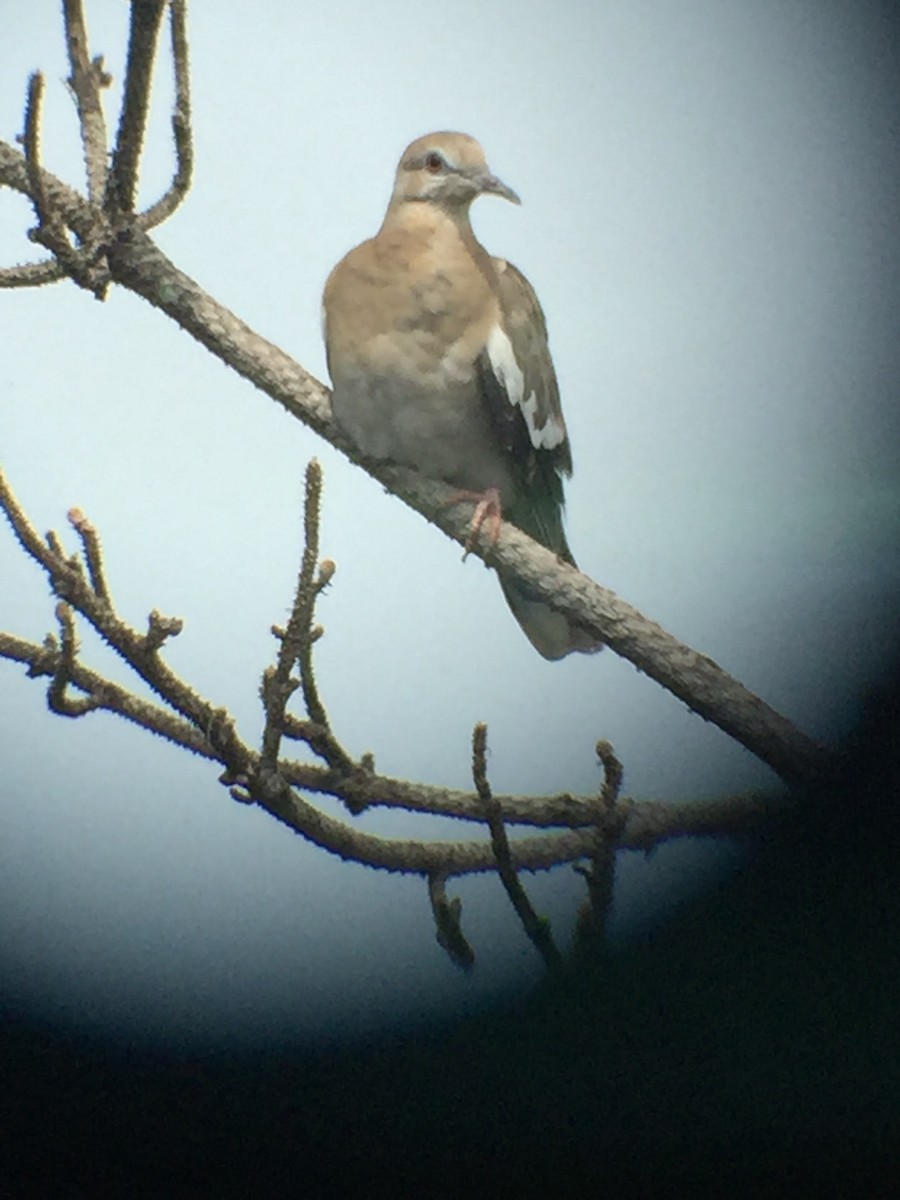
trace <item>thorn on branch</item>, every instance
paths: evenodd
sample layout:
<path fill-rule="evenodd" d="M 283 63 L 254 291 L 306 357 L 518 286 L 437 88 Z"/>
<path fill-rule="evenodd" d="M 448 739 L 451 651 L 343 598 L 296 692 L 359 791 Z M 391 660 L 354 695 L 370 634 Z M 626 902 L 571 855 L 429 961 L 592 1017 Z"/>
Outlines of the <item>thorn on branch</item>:
<path fill-rule="evenodd" d="M 436 928 L 436 940 L 457 967 L 467 971 L 473 968 L 475 960 L 475 954 L 463 933 L 461 925 L 462 902 L 458 896 L 448 900 L 445 891 L 446 877 L 439 875 L 429 875 L 428 880 L 429 897 Z"/>

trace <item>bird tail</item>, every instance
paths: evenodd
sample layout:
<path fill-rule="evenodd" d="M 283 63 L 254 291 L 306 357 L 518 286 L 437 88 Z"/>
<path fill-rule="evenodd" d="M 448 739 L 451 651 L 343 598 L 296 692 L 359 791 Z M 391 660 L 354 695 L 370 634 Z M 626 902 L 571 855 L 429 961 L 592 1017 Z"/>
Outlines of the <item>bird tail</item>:
<path fill-rule="evenodd" d="M 592 634 L 572 623 L 569 619 L 535 596 L 519 583 L 500 574 L 500 584 L 510 609 L 534 648 L 544 657 L 550 660 L 558 660 L 573 652 L 594 653 L 602 649 L 603 643 Z M 563 526 L 563 507 L 560 487 L 559 501 L 545 505 L 517 504 L 509 515 L 513 524 L 555 553 L 566 562 L 575 567 L 575 561 L 568 544 Z"/>
<path fill-rule="evenodd" d="M 517 582 L 500 575 L 500 583 L 504 596 L 513 614 L 534 648 L 546 659 L 558 660 L 573 652 L 594 653 L 602 649 L 603 644 L 587 631 L 570 622 L 568 618 L 544 602 L 535 598 Z"/>

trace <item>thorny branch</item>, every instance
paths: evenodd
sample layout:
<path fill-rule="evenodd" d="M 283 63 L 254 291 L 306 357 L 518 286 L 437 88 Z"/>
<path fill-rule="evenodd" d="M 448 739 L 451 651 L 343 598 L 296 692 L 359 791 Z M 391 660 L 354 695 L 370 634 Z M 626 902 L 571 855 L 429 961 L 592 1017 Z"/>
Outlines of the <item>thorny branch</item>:
<path fill-rule="evenodd" d="M 546 967 L 553 972 L 562 968 L 562 960 L 551 934 L 549 923 L 535 912 L 521 883 L 512 860 L 510 845 L 504 823 L 502 808 L 491 792 L 486 770 L 487 726 L 479 722 L 474 728 L 472 746 L 472 772 L 477 794 L 481 802 L 490 833 L 492 846 L 497 864 L 498 873 L 512 905 L 527 935 L 544 960 Z"/>
<path fill-rule="evenodd" d="M 128 63 L 123 104 L 115 147 L 109 149 L 101 93 L 111 82 L 101 55 L 91 59 L 82 0 L 64 0 L 63 10 L 70 74 L 66 82 L 78 110 L 87 182 L 87 199 L 72 193 L 81 203 L 78 215 L 67 212 L 57 193 L 49 202 L 43 186 L 53 178 L 40 169 L 39 145 L 43 76 L 38 72 L 30 79 L 23 143 L 28 186 L 22 189 L 0 170 L 0 185 L 13 187 L 31 197 L 39 223 L 29 237 L 52 252 L 51 260 L 0 269 L 0 287 L 29 287 L 57 281 L 67 275 L 102 300 L 109 283 L 107 250 L 122 228 L 122 217 L 132 213 L 145 131 L 159 23 L 167 2 L 170 10 L 170 40 L 175 78 L 175 97 L 172 125 L 177 165 L 168 191 L 140 216 L 130 216 L 136 229 L 150 230 L 170 217 L 183 202 L 193 176 L 193 146 L 185 0 L 136 0 L 132 3 Z M 69 241 L 67 226 L 76 237 L 76 248 Z M 3 142 L 2 150 L 17 153 Z"/>
<path fill-rule="evenodd" d="M 134 213 L 140 159 L 144 143 L 157 41 L 166 0 L 131 0 L 131 16 L 124 97 L 113 157 L 111 174 L 107 187 L 106 209 L 112 213 Z"/>
<path fill-rule="evenodd" d="M 154 610 L 142 632 L 115 612 L 96 528 L 76 509 L 69 519 L 81 542 L 81 556 L 67 556 L 58 535 L 38 536 L 0 474 L 0 503 L 22 547 L 47 573 L 56 596 L 58 633 L 38 645 L 0 633 L 0 656 L 26 664 L 30 675 L 49 678 L 48 705 L 71 718 L 105 709 L 223 766 L 222 781 L 237 799 L 258 804 L 319 847 L 370 866 L 425 875 L 439 942 L 459 965 L 470 966 L 475 957 L 460 930 L 460 899 L 446 900 L 447 879 L 474 871 L 497 871 L 526 931 L 549 966 L 562 962 L 545 922 L 533 911 L 518 873 L 581 860 L 589 894 L 576 934 L 584 945 L 601 937 L 611 902 L 617 849 L 651 847 L 668 838 L 693 835 L 742 836 L 755 833 L 785 810 L 784 797 L 745 795 L 686 805 L 620 799 L 622 769 L 607 743 L 597 743 L 605 778 L 598 797 L 494 797 L 485 768 L 486 727 L 477 725 L 473 737 L 474 793 L 417 785 L 376 774 L 370 754 L 354 761 L 332 730 L 314 673 L 315 605 L 334 574 L 334 563 L 317 559 L 321 472 L 314 462 L 307 473 L 305 549 L 286 629 L 272 628 L 280 643 L 275 663 L 262 677 L 264 724 L 259 753 L 241 738 L 226 710 L 201 696 L 164 662 L 161 651 L 183 624 Z M 83 196 L 44 170 L 39 156 L 44 76 L 30 77 L 21 150 L 0 141 L 0 182 L 30 198 L 38 223 L 29 236 L 51 252 L 51 260 L 0 270 L 0 286 L 33 286 L 68 276 L 102 300 L 112 280 L 144 297 L 457 541 L 464 541 L 469 516 L 448 505 L 449 489 L 400 468 L 362 461 L 332 421 L 327 389 L 275 346 L 268 344 L 173 265 L 145 234 L 170 216 L 186 196 L 194 172 L 185 0 L 133 0 L 124 95 L 114 146 L 108 147 L 101 95 L 110 82 L 101 57 L 91 58 L 82 0 L 63 0 L 71 89 L 78 109 L 87 183 Z M 689 706 L 756 754 L 791 784 L 810 785 L 829 769 L 829 755 L 706 657 L 681 644 L 641 614 L 507 524 L 496 544 L 475 546 L 475 552 L 594 633 Z M 135 208 L 158 35 L 167 1 L 176 90 L 172 126 L 177 163 L 166 195 L 141 214 Z M 483 821 L 491 842 L 427 843 L 376 838 L 324 815 L 296 789 L 339 797 L 353 814 L 375 805 Z M 153 691 L 161 704 L 141 699 L 81 663 L 74 614 L 80 614 Z M 284 738 L 304 743 L 320 762 L 296 762 L 283 755 Z M 554 831 L 510 842 L 507 825 L 524 824 Z M 299 690 L 307 713 L 301 718 L 288 711 L 289 701 Z"/>
<path fill-rule="evenodd" d="M 107 134 L 100 93 L 101 88 L 109 87 L 112 78 L 104 71 L 102 55 L 90 60 L 88 35 L 81 0 L 64 0 L 64 16 L 67 46 L 71 69 L 68 84 L 76 102 L 82 139 L 89 200 L 93 205 L 102 205 L 105 200 L 107 173 Z"/>
<path fill-rule="evenodd" d="M 377 775 L 367 755 L 355 762 L 338 741 L 316 690 L 317 721 L 300 720 L 284 710 L 296 688 L 290 674 L 297 659 L 284 645 L 293 637 L 297 646 L 316 629 L 307 590 L 311 578 L 315 601 L 330 575 L 309 551 L 318 545 L 318 507 L 322 473 L 315 462 L 308 471 L 305 550 L 291 615 L 298 629 L 280 634 L 276 666 L 265 673 L 267 681 L 279 673 L 278 660 L 288 662 L 283 704 L 268 681 L 263 688 L 265 717 L 262 752 L 256 752 L 239 734 L 228 710 L 199 695 L 163 661 L 165 640 L 182 632 L 181 620 L 151 612 L 145 632 L 130 625 L 117 613 L 103 566 L 98 532 L 79 509 L 68 516 L 81 541 L 81 556 L 68 555 L 60 537 L 52 531 L 43 539 L 30 522 L 0 471 L 0 506 L 25 552 L 46 572 L 56 597 L 60 637 L 49 634 L 41 646 L 0 634 L 0 656 L 27 664 L 32 677 L 49 676 L 48 705 L 72 717 L 105 709 L 223 766 L 221 780 L 238 800 L 257 804 L 317 846 L 344 858 L 377 868 L 426 876 L 440 942 L 458 963 L 467 960 L 457 902 L 442 900 L 444 883 L 454 875 L 497 870 L 528 933 L 548 961 L 558 959 L 547 928 L 530 907 L 516 872 L 539 870 L 592 857 L 597 851 L 597 800 L 589 797 L 493 797 L 485 777 L 483 727 L 476 728 L 475 794 L 416 785 Z M 646 849 L 669 838 L 701 833 L 723 836 L 755 835 L 785 812 L 784 798 L 737 796 L 698 806 L 645 802 L 640 805 L 608 797 L 603 810 L 618 822 L 615 849 Z M 485 822 L 492 841 L 425 842 L 376 837 L 327 816 L 297 792 L 297 788 L 338 797 L 354 812 L 375 803 Z M 77 612 L 158 696 L 162 705 L 143 700 L 80 662 L 73 614 Z M 279 720 L 292 738 L 301 738 L 327 764 L 323 767 L 272 756 Z M 510 842 L 505 824 L 555 825 L 554 831 Z"/>
<path fill-rule="evenodd" d="M 170 0 L 170 24 L 171 46 L 175 77 L 175 97 L 172 126 L 176 157 L 176 170 L 169 188 L 163 196 L 139 217 L 139 227 L 145 231 L 153 228 L 171 217 L 186 197 L 191 184 L 193 173 L 193 152 L 188 45 L 186 29 L 186 0 Z"/>
<path fill-rule="evenodd" d="M 574 869 L 584 877 L 587 885 L 588 896 L 579 913 L 575 934 L 576 950 L 585 961 L 596 962 L 600 948 L 604 945 L 608 918 L 613 904 L 617 843 L 628 817 L 628 803 L 619 803 L 619 795 L 623 778 L 623 768 L 610 743 L 600 739 L 596 745 L 596 752 L 603 769 L 603 781 L 595 806 L 595 839 L 588 868 L 577 864 Z"/>

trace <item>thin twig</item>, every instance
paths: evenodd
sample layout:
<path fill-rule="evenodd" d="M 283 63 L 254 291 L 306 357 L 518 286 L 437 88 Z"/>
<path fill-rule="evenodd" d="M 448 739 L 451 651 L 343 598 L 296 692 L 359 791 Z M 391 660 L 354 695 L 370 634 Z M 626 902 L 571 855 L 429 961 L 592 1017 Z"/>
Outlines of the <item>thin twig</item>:
<path fill-rule="evenodd" d="M 472 770 L 474 783 L 490 832 L 492 847 L 501 881 L 527 935 L 543 958 L 547 968 L 556 973 L 563 968 L 563 962 L 552 936 L 548 921 L 536 913 L 518 877 L 514 864 L 500 806 L 492 795 L 486 770 L 487 725 L 478 722 L 473 730 L 472 753 Z"/>
<path fill-rule="evenodd" d="M 95 708 L 105 710 L 204 758 L 216 760 L 217 756 L 201 732 L 193 725 L 168 710 L 135 695 L 119 684 L 97 673 L 76 659 L 67 666 L 71 682 L 94 699 Z M 0 658 L 28 665 L 28 676 L 36 679 L 59 671 L 61 650 L 58 640 L 50 634 L 41 646 L 0 632 Z"/>
<path fill-rule="evenodd" d="M 56 282 L 66 277 L 66 273 L 55 259 L 46 259 L 41 261 L 0 268 L 0 288 L 19 288 L 40 286 Z"/>
<path fill-rule="evenodd" d="M 38 219 L 37 227 L 29 231 L 28 238 L 50 250 L 66 273 L 81 286 L 90 291 L 99 299 L 104 299 L 110 280 L 104 249 L 107 240 L 105 226 L 94 208 L 82 238 L 83 248 L 80 252 L 72 246 L 64 220 L 55 205 L 51 203 L 45 181 L 48 177 L 40 165 L 40 123 L 44 83 L 43 76 L 38 72 L 30 76 L 23 140 L 30 196 Z"/>
<path fill-rule="evenodd" d="M 688 836 L 750 838 L 773 826 L 791 810 L 785 795 L 748 793 L 687 802 L 628 801 L 626 822 L 619 839 L 620 848 L 645 851 L 670 840 Z M 482 800 L 468 792 L 420 784 L 376 774 L 372 757 L 365 754 L 352 774 L 284 760 L 278 765 L 288 782 L 337 797 L 354 813 L 375 804 L 414 812 L 473 820 L 483 819 Z M 77 596 L 85 595 L 84 616 L 91 605 L 96 613 L 95 627 L 114 648 L 121 620 L 96 606 L 93 590 L 81 576 L 81 560 L 67 554 L 58 536 L 51 531 L 45 542 L 33 527 L 0 470 L 0 505 L 25 552 L 48 572 L 55 590 L 67 594 L 77 609 Z M 556 796 L 499 796 L 505 821 L 539 827 L 588 827 L 576 841 L 555 843 L 557 858 L 541 849 L 537 858 L 518 858 L 519 864 L 534 869 L 589 856 L 594 845 L 597 799 L 562 793 Z M 87 673 L 75 681 L 86 691 L 100 683 L 109 687 L 114 701 L 108 708 L 196 752 L 203 753 L 173 717 L 161 717 L 157 709 L 101 677 Z M 179 628 L 176 620 L 153 614 L 149 632 L 130 630 L 120 653 L 139 674 L 148 668 L 147 656 Z M 0 634 L 0 657 L 29 664 L 30 674 L 46 674 L 48 648 Z M 159 676 L 160 664 L 152 664 L 158 682 L 151 684 L 166 701 L 171 695 L 179 712 L 193 694 L 188 685 L 172 676 Z M 190 727 L 203 732 L 223 726 L 220 707 L 199 698 L 191 712 Z M 493 855 L 489 848 L 470 869 L 489 870 Z M 513 844 L 514 857 L 522 850 L 523 842 Z M 544 845 L 537 839 L 529 844 L 534 848 Z M 210 754 L 225 763 L 220 753 Z M 175 722 L 171 732 L 165 721 Z"/>
<path fill-rule="evenodd" d="M 77 104 L 89 198 L 92 204 L 99 206 L 103 203 L 107 181 L 107 135 L 100 93 L 101 88 L 109 87 L 112 78 L 104 71 L 102 57 L 90 59 L 87 29 L 81 0 L 63 0 L 64 20 L 71 72 L 68 82 Z"/>
<path fill-rule="evenodd" d="M 110 216 L 120 213 L 134 213 L 139 167 L 145 137 L 158 35 L 166 0 L 131 0 L 131 16 L 124 95 L 107 194 L 107 211 Z"/>
<path fill-rule="evenodd" d="M 0 470 L 0 503 L 22 547 L 48 573 L 54 593 L 71 604 L 95 629 L 107 643 L 150 687 L 179 713 L 204 732 L 235 766 L 248 757 L 249 751 L 237 738 L 231 722 L 222 719 L 221 712 L 206 701 L 168 666 L 149 643 L 150 635 L 135 630 L 118 616 L 111 605 L 98 598 L 78 556 L 67 556 L 57 535 L 51 531 L 44 542 L 31 524 Z M 166 637 L 174 631 L 166 628 Z"/>
<path fill-rule="evenodd" d="M 575 865 L 574 869 L 585 878 L 589 899 L 580 909 L 576 923 L 575 942 L 576 952 L 585 960 L 595 962 L 598 954 L 604 945 L 609 918 L 613 904 L 617 850 L 628 813 L 628 804 L 619 806 L 619 795 L 623 779 L 623 768 L 609 741 L 600 739 L 596 744 L 596 753 L 603 768 L 603 780 L 595 805 L 595 845 L 590 856 L 590 868 Z"/>
<path fill-rule="evenodd" d="M 234 777 L 253 771 L 256 758 L 238 738 L 224 711 L 200 697 L 155 655 L 148 655 L 143 634 L 128 627 L 106 607 L 98 604 L 76 558 L 66 558 L 57 536 L 47 538 L 57 549 L 51 549 L 33 528 L 0 471 L 0 504 L 24 550 L 47 571 L 57 595 L 64 595 L 149 685 L 207 738 L 215 757 L 229 766 Z M 494 849 L 477 842 L 424 845 L 420 842 L 398 843 L 376 838 L 355 841 L 338 821 L 321 825 L 324 816 L 297 798 L 296 807 L 282 802 L 275 816 L 330 851 L 369 865 L 424 874 L 436 871 L 451 875 L 496 869 Z M 750 796 L 729 797 L 722 801 L 674 806 L 650 802 L 631 806 L 620 845 L 644 850 L 655 844 L 679 836 L 751 836 L 771 824 L 787 809 L 783 798 Z M 557 835 L 519 840 L 509 848 L 513 865 L 520 869 L 542 869 L 587 857 L 595 848 L 595 831 L 591 827 Z M 385 798 L 414 809 L 483 819 L 481 799 L 477 799 L 469 810 L 443 801 L 447 793 L 435 788 L 433 802 L 403 781 L 373 779 L 374 788 L 383 790 Z M 284 764 L 283 773 L 308 786 L 321 777 L 301 775 L 302 765 Z M 361 770 L 344 782 L 352 796 L 367 774 Z M 33 664 L 45 661 L 46 650 L 36 646 L 27 660 Z M 531 800 L 525 818 L 535 823 L 539 801 Z M 569 810 L 551 808 L 549 815 L 556 823 Z M 569 815 L 583 822 L 577 811 Z M 327 790 L 325 779 L 317 790 Z"/>
<path fill-rule="evenodd" d="M 91 584 L 98 599 L 108 604 L 111 600 L 105 573 L 99 536 L 96 528 L 79 508 L 71 508 L 68 514 L 68 520 L 77 533 L 82 543 L 83 553 Z"/>
<path fill-rule="evenodd" d="M 170 32 L 175 81 L 175 94 L 172 126 L 176 155 L 176 170 L 170 187 L 160 199 L 139 217 L 139 227 L 145 230 L 153 228 L 169 218 L 181 204 L 189 191 L 192 182 L 194 157 L 191 112 L 190 82 L 185 0 L 170 0 Z"/>
<path fill-rule="evenodd" d="M 317 598 L 333 577 L 335 566 L 330 559 L 318 564 L 322 472 L 320 463 L 314 459 L 308 463 L 305 486 L 304 529 L 304 548 L 290 617 L 286 629 L 273 628 L 280 641 L 276 664 L 264 674 L 262 691 L 266 717 L 262 748 L 262 761 L 267 769 L 273 769 L 279 756 L 283 734 L 302 739 L 334 769 L 345 774 L 355 771 L 355 763 L 333 734 L 327 712 L 321 698 L 315 678 L 313 648 L 322 633 L 321 627 L 312 625 Z M 306 722 L 286 715 L 286 704 L 298 686 L 302 689 L 303 700 L 309 718 Z M 291 674 L 295 664 L 299 664 L 299 682 Z"/>
<path fill-rule="evenodd" d="M 56 667 L 48 688 L 47 699 L 50 710 L 60 715 L 72 718 L 77 718 L 98 708 L 98 701 L 90 694 L 76 699 L 68 695 L 68 686 L 73 677 L 77 659 L 78 643 L 72 609 L 67 603 L 60 601 L 56 607 L 56 615 L 60 630 L 60 650 Z"/>
<path fill-rule="evenodd" d="M 428 877 L 428 893 L 436 929 L 436 941 L 446 952 L 454 964 L 464 970 L 471 970 L 475 962 L 475 954 L 463 933 L 461 925 L 462 903 L 460 897 L 446 898 L 446 876 L 431 873 Z"/>
<path fill-rule="evenodd" d="M 156 654 L 169 638 L 176 637 L 182 632 L 184 624 L 182 618 L 166 616 L 154 608 L 149 615 L 147 631 L 143 640 L 143 647 L 146 652 Z"/>
<path fill-rule="evenodd" d="M 25 113 L 25 127 L 22 139 L 29 183 L 29 192 L 38 222 L 38 228 L 29 234 L 35 240 L 46 241 L 49 237 L 55 242 L 58 231 L 54 230 L 51 213 L 44 190 L 40 158 L 41 115 L 44 87 L 44 78 L 42 72 L 33 72 L 29 79 Z M 49 245 L 53 252 L 57 254 L 57 246 Z"/>

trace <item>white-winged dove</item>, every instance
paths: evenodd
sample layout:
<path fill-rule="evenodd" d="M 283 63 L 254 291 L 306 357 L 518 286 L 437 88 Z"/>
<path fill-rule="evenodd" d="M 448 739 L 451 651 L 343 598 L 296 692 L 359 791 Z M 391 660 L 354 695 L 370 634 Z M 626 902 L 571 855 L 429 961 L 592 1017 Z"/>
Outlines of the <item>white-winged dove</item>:
<path fill-rule="evenodd" d="M 519 203 L 517 195 L 489 171 L 481 145 L 463 133 L 440 132 L 414 140 L 402 155 L 385 219 L 377 235 L 352 250 L 332 271 L 324 292 L 324 329 L 336 420 L 365 456 L 397 462 L 484 498 L 475 513 L 478 526 L 489 511 L 496 532 L 500 515 L 574 565 L 564 533 L 562 475 L 571 475 L 571 457 L 543 313 L 531 285 L 511 263 L 490 256 L 475 238 L 469 219 L 470 202 L 484 192 Z M 501 573 L 500 582 L 509 606 L 535 648 L 547 659 L 558 659 L 573 651 L 594 652 L 601 644 Z"/>

